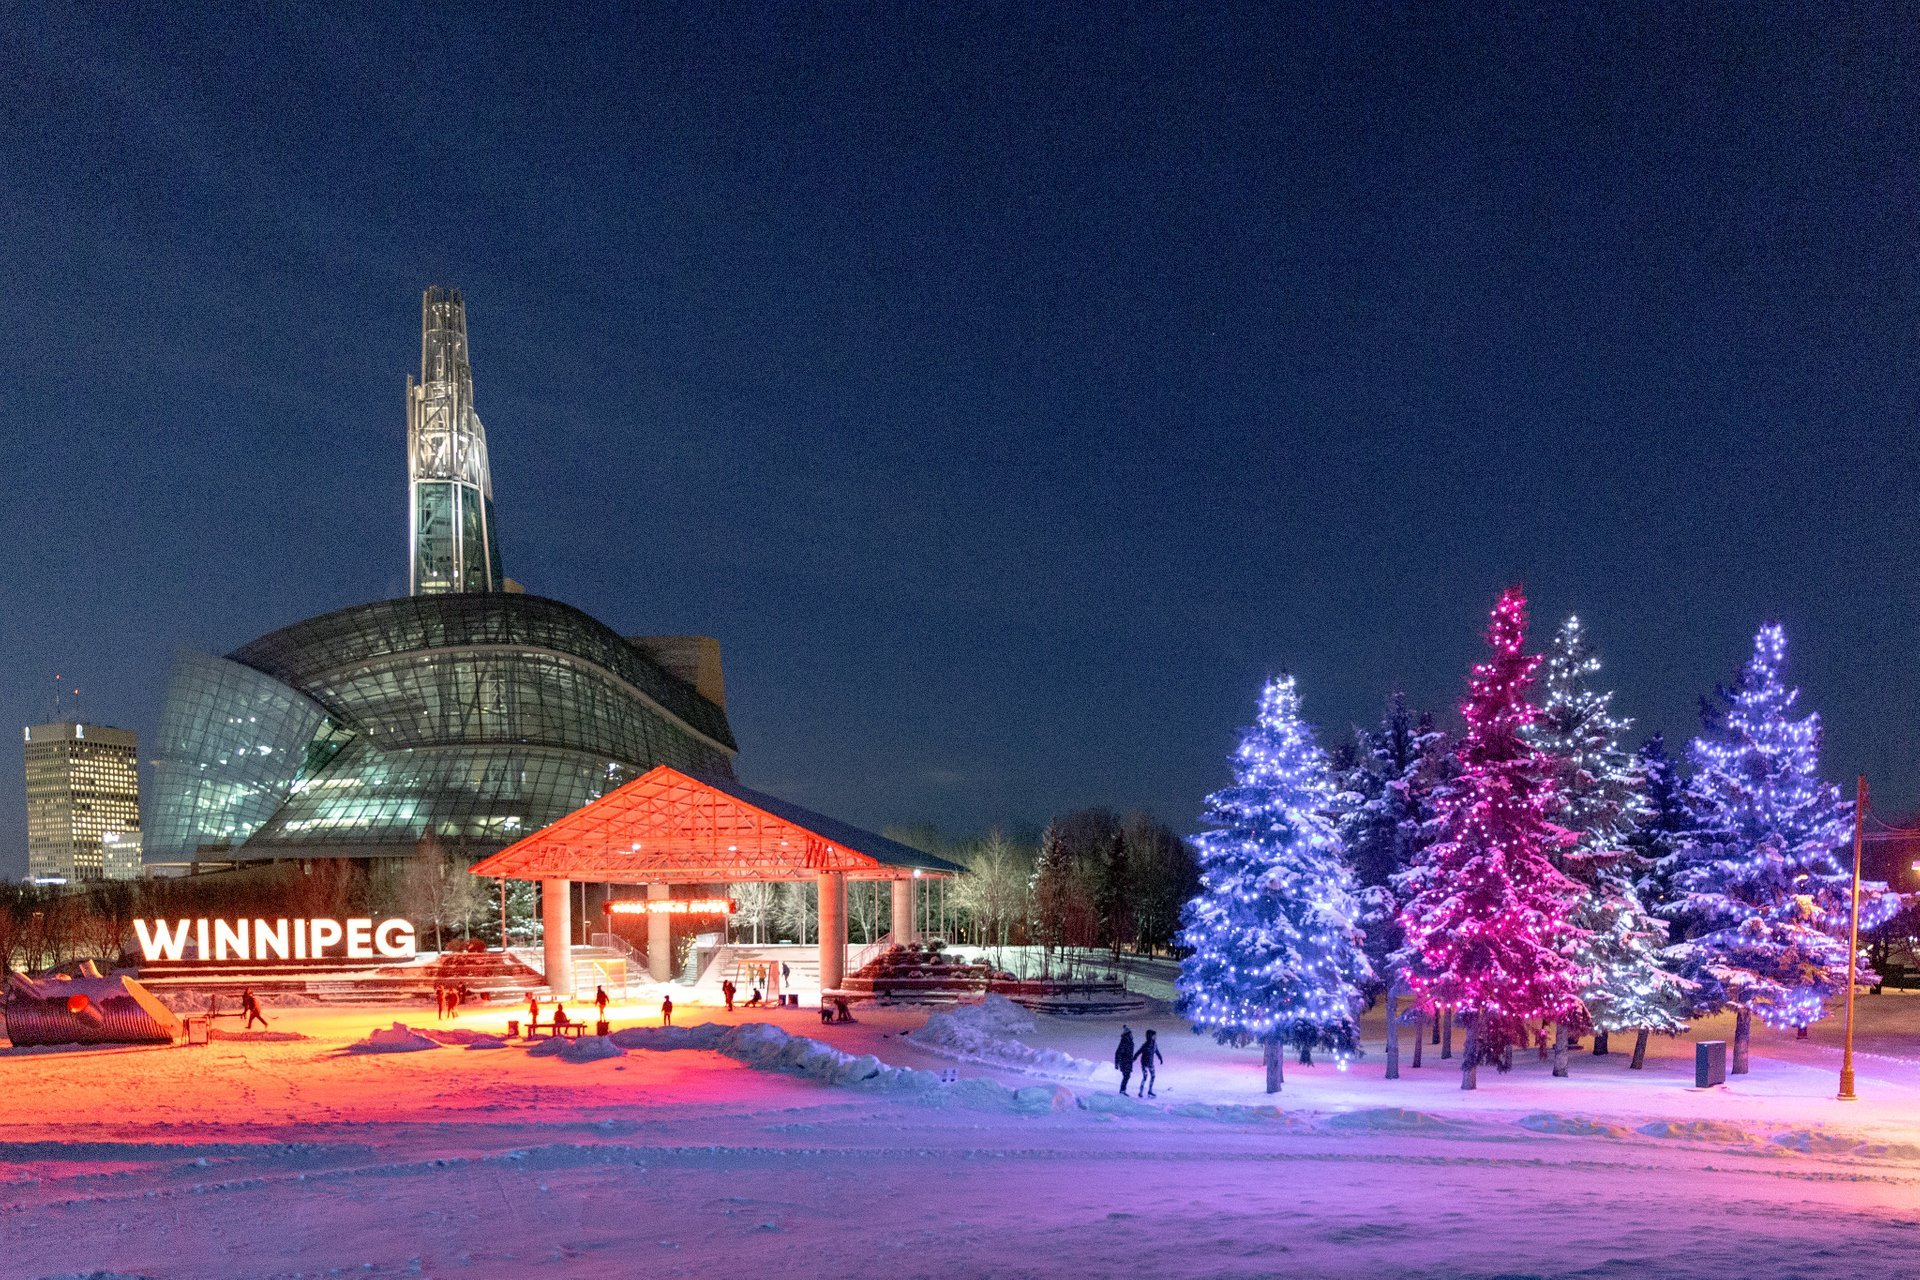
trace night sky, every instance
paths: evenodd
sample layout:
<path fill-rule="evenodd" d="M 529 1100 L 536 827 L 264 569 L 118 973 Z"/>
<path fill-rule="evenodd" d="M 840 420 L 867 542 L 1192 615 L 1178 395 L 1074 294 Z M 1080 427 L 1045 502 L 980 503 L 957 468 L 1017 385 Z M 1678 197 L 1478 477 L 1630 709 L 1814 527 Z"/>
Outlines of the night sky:
<path fill-rule="evenodd" d="M 1691 735 L 1697 697 L 1738 668 L 1761 619 L 1785 621 L 1804 702 L 1825 714 L 1829 778 L 1866 771 L 1886 813 L 1920 802 L 1915 469 L 1920 29 L 1900 8 L 1768 20 L 1757 11 L 1436 15 L 1426 6 L 1355 6 L 1344 15 L 1010 4 L 967 11 L 772 4 L 757 12 L 660 5 L 618 17 L 474 19 L 475 5 L 340 20 L 327 6 L 12 9 L 0 34 L 0 464 L 0 717 L 13 727 L 52 718 L 55 671 L 80 688 L 80 717 L 153 733 L 175 650 L 223 652 L 304 616 L 405 592 L 404 378 L 418 367 L 419 290 L 433 282 L 464 289 L 507 573 L 622 630 L 719 636 L 744 780 L 862 824 L 929 821 L 957 833 L 1087 805 L 1143 806 L 1189 830 L 1267 676 L 1288 668 L 1328 735 L 1376 715 L 1394 686 L 1452 719 L 1498 589 L 1525 582 L 1540 640 L 1569 611 L 1585 618 L 1636 728 Z M 21 756 L 0 761 L 0 871 L 25 870 Z"/>

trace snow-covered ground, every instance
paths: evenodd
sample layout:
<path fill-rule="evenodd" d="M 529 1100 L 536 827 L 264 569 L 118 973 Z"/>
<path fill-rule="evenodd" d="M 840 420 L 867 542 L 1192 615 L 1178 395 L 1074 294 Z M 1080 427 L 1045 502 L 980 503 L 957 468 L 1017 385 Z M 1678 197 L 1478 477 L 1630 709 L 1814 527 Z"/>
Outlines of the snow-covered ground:
<path fill-rule="evenodd" d="M 1375 1024 L 1368 1057 L 1348 1070 L 1289 1065 L 1284 1092 L 1265 1096 L 1257 1059 L 1155 1017 L 1166 1056 L 1156 1100 L 1120 1102 L 1110 1061 L 1117 1022 L 1040 1017 L 1013 1039 L 990 1019 L 924 1045 L 924 1013 L 867 1011 L 858 1025 L 822 1027 L 812 1011 L 723 1011 L 677 1002 L 676 1021 L 720 1030 L 617 1035 L 618 1045 L 542 1056 L 493 1042 L 508 1015 L 475 1011 L 442 1025 L 429 1010 L 270 1009 L 275 1039 L 223 1039 L 206 1048 L 25 1051 L 0 1055 L 0 1276 L 286 1277 L 291 1276 L 1269 1276 L 1920 1276 L 1920 996 L 1863 997 L 1859 1103 L 1832 1100 L 1838 1061 L 1830 1025 L 1806 1043 L 1761 1031 L 1753 1074 L 1709 1094 L 1691 1090 L 1691 1041 L 1657 1041 L 1647 1071 L 1628 1072 L 1625 1054 L 1575 1056 L 1573 1079 L 1556 1081 L 1531 1055 L 1464 1094 L 1451 1061 L 1384 1081 Z M 652 1006 L 615 1009 L 616 1027 L 653 1026 Z M 391 1033 L 396 1017 L 439 1046 Z M 355 1050 L 381 1027 L 381 1053 Z"/>

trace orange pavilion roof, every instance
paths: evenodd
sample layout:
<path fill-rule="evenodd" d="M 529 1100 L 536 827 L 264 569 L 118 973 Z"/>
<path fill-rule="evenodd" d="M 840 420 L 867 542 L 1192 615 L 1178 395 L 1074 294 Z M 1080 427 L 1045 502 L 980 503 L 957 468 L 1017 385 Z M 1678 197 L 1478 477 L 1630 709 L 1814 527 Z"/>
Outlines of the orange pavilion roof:
<path fill-rule="evenodd" d="M 472 866 L 474 875 L 518 879 L 561 879 L 611 883 L 682 883 L 805 880 L 823 872 L 840 871 L 862 879 L 896 879 L 922 875 L 951 875 L 964 867 L 724 779 L 696 777 L 662 765 Z"/>

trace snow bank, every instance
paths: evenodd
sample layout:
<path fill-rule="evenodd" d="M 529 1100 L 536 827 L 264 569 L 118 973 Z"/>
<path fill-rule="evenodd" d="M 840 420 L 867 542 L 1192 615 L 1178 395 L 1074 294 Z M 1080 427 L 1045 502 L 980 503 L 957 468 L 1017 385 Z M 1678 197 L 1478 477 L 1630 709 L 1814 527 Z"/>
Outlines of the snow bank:
<path fill-rule="evenodd" d="M 535 1043 L 528 1051 L 529 1057 L 554 1057 L 570 1063 L 585 1063 L 623 1057 L 626 1051 L 610 1037 L 596 1037 L 572 1039 L 553 1037 Z"/>
<path fill-rule="evenodd" d="M 284 1042 L 305 1041 L 311 1039 L 307 1035 L 295 1032 L 264 1030 L 229 1030 L 216 1027 L 209 1027 L 209 1038 L 213 1040 L 251 1042 Z"/>
<path fill-rule="evenodd" d="M 933 1072 L 889 1065 L 870 1054 L 853 1055 L 812 1038 L 791 1035 L 780 1027 L 762 1023 L 747 1023 L 732 1027 L 713 1024 L 668 1028 L 628 1028 L 608 1038 L 621 1048 L 663 1051 L 691 1049 L 717 1052 L 752 1068 L 799 1076 L 834 1086 L 894 1094 L 936 1105 L 966 1107 L 1018 1113 L 1038 1113 L 1073 1109 L 1078 1104 L 1073 1092 L 1061 1086 L 1040 1085 L 1011 1088 L 992 1080 L 971 1079 L 944 1086 Z"/>
<path fill-rule="evenodd" d="M 439 1048 L 439 1044 L 434 1040 L 413 1030 L 403 1023 L 395 1021 L 389 1029 L 375 1029 L 364 1039 L 348 1046 L 348 1052 L 357 1054 L 408 1052 Z"/>
<path fill-rule="evenodd" d="M 1531 1132 L 1577 1136 L 1600 1136 L 1612 1138 L 1624 1138 L 1631 1132 L 1628 1128 L 1582 1117 L 1550 1113 L 1536 1113 L 1523 1117 L 1515 1123 Z"/>
<path fill-rule="evenodd" d="M 1331 1115 L 1324 1122 L 1326 1127 L 1341 1131 L 1375 1133 L 1442 1133 L 1459 1128 L 1459 1122 L 1431 1114 L 1397 1107 L 1363 1109 Z"/>
<path fill-rule="evenodd" d="M 1030 1013 L 1004 997 L 990 994 L 982 1004 L 958 1007 L 933 1014 L 911 1038 L 915 1045 L 940 1055 L 1007 1069 L 1087 1078 L 1098 1069 L 1099 1064 L 1055 1050 L 1032 1048 L 1014 1037 L 1033 1031 L 1037 1027 Z"/>
<path fill-rule="evenodd" d="M 1643 1136 L 1723 1143 L 1749 1144 L 1756 1140 L 1748 1131 L 1731 1123 L 1709 1120 L 1682 1121 L 1660 1120 L 1640 1125 L 1636 1131 Z"/>

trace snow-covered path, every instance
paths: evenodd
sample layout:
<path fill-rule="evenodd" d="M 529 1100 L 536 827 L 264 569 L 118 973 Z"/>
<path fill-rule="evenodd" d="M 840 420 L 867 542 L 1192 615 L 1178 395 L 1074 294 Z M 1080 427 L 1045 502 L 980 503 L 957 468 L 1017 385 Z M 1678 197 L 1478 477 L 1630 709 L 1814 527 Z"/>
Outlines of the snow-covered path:
<path fill-rule="evenodd" d="M 304 1010 L 275 1020 L 314 1039 L 165 1050 L 16 1054 L 0 1059 L 8 1103 L 0 1133 L 0 1277 L 115 1274 L 150 1277 L 639 1275 L 924 1276 L 1626 1276 L 1716 1274 L 1872 1277 L 1920 1275 L 1920 1115 L 1911 1078 L 1891 1056 L 1863 1065 L 1863 1108 L 1826 1111 L 1810 1096 L 1824 1067 L 1819 1044 L 1780 1046 L 1739 1089 L 1702 1095 L 1683 1089 L 1672 1047 L 1644 1080 L 1577 1062 L 1586 1079 L 1554 1082 L 1525 1067 L 1462 1096 L 1439 1070 L 1396 1091 L 1371 1066 L 1292 1073 L 1279 1110 L 1263 1113 L 1247 1057 L 1183 1036 L 1160 1110 L 1089 1111 L 1086 1082 L 1022 1107 L 945 1089 L 920 1098 L 754 1070 L 714 1051 L 635 1051 L 613 1060 L 575 1064 L 511 1049 L 354 1056 L 342 1051 L 377 1015 Z M 831 1030 L 788 1014 L 789 1029 L 920 1068 L 942 1060 L 911 1045 L 918 1016 L 898 1013 Z M 1033 1043 L 1091 1052 L 1111 1028 L 1045 1021 Z"/>

